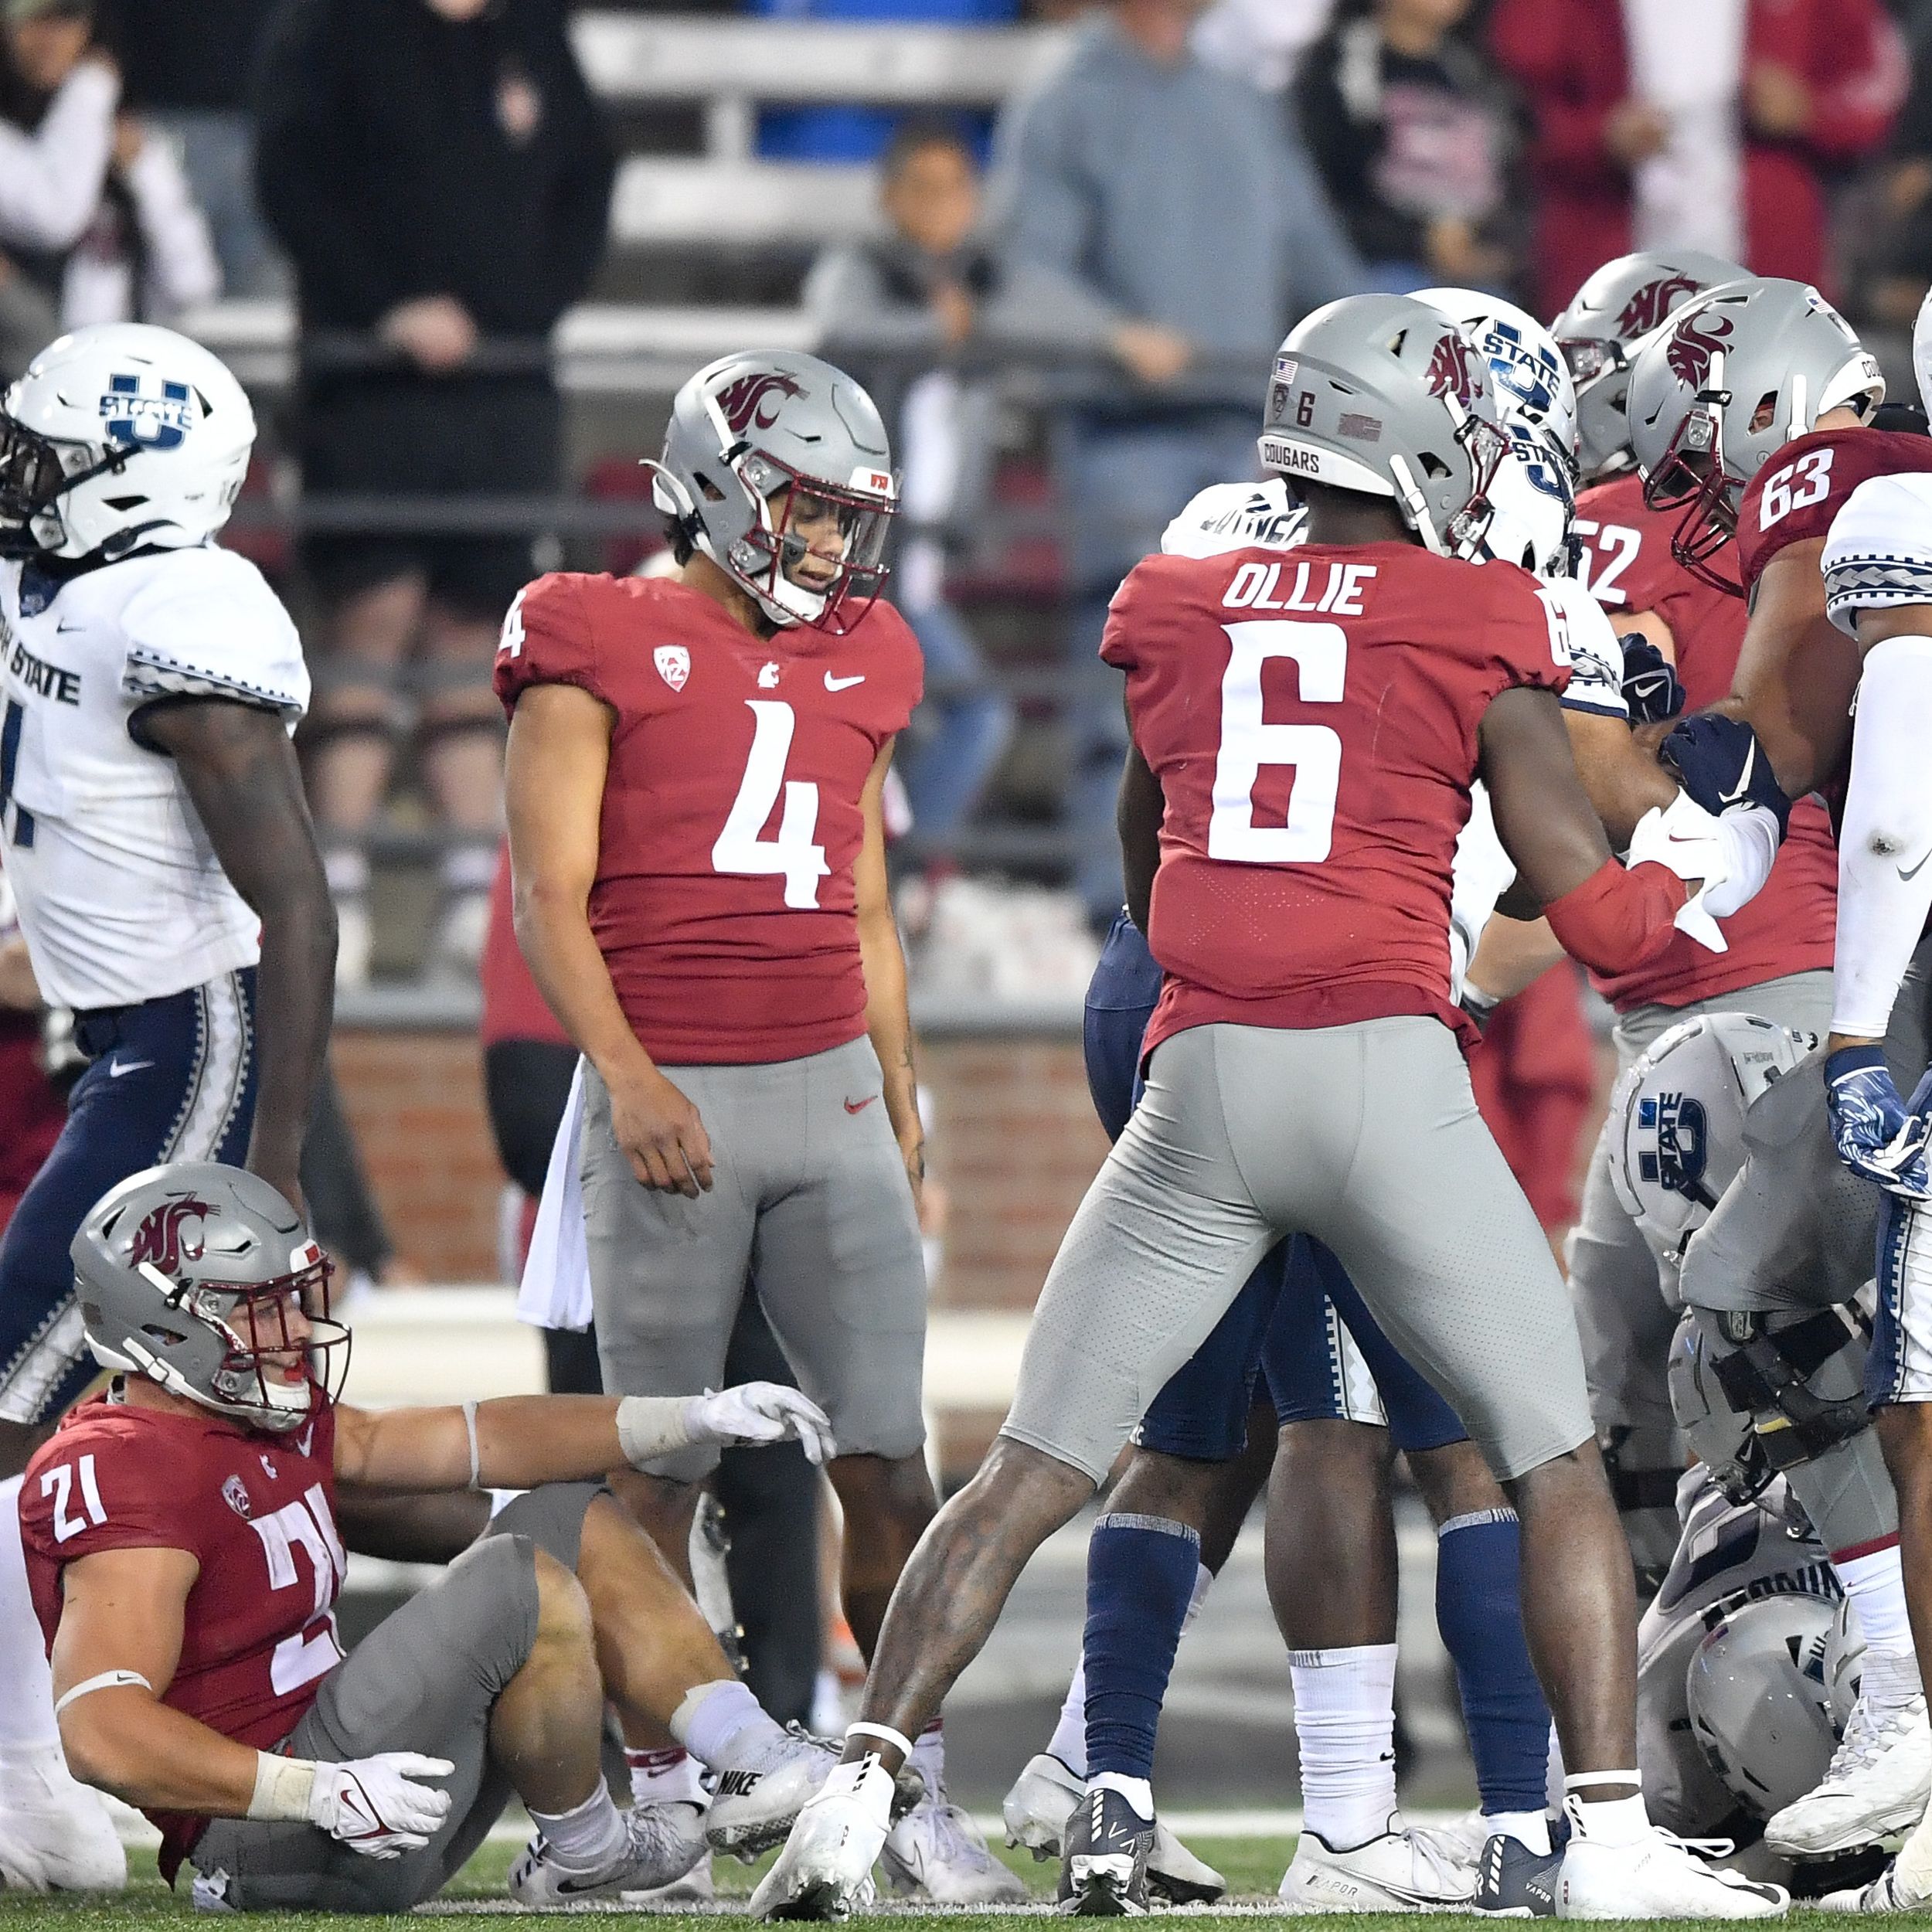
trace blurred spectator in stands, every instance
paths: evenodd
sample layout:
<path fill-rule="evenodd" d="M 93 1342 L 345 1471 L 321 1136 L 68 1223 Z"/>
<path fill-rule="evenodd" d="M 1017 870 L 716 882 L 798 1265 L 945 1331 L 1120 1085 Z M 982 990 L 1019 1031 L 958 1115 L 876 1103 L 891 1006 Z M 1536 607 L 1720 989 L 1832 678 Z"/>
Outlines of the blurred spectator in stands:
<path fill-rule="evenodd" d="M 1887 162 L 1875 184 L 1874 219 L 1855 251 L 1866 275 L 1861 306 L 1875 321 L 1909 332 L 1932 277 L 1932 3 L 1909 26 L 1911 87 L 1894 125 Z"/>
<path fill-rule="evenodd" d="M 488 679 L 505 609 L 536 567 L 528 529 L 464 534 L 412 520 L 461 512 L 466 495 L 550 496 L 560 485 L 560 407 L 550 368 L 549 332 L 587 287 L 605 248 L 614 162 L 566 36 L 562 0 L 289 0 L 265 36 L 259 80 L 257 178 L 265 214 L 296 268 L 301 333 L 299 447 L 307 493 L 406 499 L 366 527 L 314 531 L 302 548 L 325 613 L 308 739 L 312 798 L 338 898 L 343 982 L 366 979 L 370 957 L 366 838 L 387 790 L 398 708 L 410 705 L 432 815 L 447 839 L 432 970 L 474 983 L 500 825 L 502 719 Z"/>
<path fill-rule="evenodd" d="M 286 277 L 257 209 L 253 178 L 254 135 L 247 91 L 272 0 L 103 0 L 109 38 L 121 63 L 131 104 L 175 149 L 196 202 L 207 219 L 226 293 L 234 297 L 257 298 L 281 293 Z"/>
<path fill-rule="evenodd" d="M 1012 708 L 991 682 L 971 634 L 945 595 L 946 539 L 984 500 L 992 398 L 946 364 L 971 345 L 998 332 L 997 266 L 991 250 L 976 235 L 981 199 L 977 170 L 964 138 L 945 123 L 910 122 L 893 140 L 882 162 L 881 200 L 888 233 L 821 255 L 806 282 L 804 301 L 824 333 L 825 351 L 859 370 L 892 423 L 902 472 L 899 540 L 891 586 L 893 600 L 915 629 L 926 660 L 926 695 L 894 767 L 902 772 L 919 835 L 944 845 L 970 815 L 1003 750 L 1012 724 Z"/>
<path fill-rule="evenodd" d="M 1206 62 L 1274 93 L 1282 92 L 1294 79 L 1304 52 L 1325 31 L 1335 0 L 1213 0 L 1193 32 L 1195 51 Z"/>
<path fill-rule="evenodd" d="M 65 1123 L 66 1082 L 56 1081 L 47 1073 L 43 1049 L 43 1009 L 24 940 L 15 919 L 11 890 L 0 876 L 0 1233 L 3 1231 L 21 1197 L 46 1159 Z"/>
<path fill-rule="evenodd" d="M 1057 470 L 1070 530 L 1076 697 L 1067 810 L 1076 843 L 1077 888 L 1096 929 L 1110 925 L 1122 893 L 1113 812 L 1126 739 L 1117 682 L 1096 655 L 1108 600 L 1125 571 L 1156 545 L 1166 522 L 1206 484 L 1250 476 L 1266 362 L 1291 320 L 1311 308 L 1363 286 L 1362 266 L 1329 208 L 1315 168 L 1274 100 L 1250 84 L 1207 66 L 1191 52 L 1189 33 L 1203 0 L 1109 0 L 1080 26 L 1068 60 L 1041 87 L 1010 105 L 997 135 L 1005 260 L 1038 274 L 1058 304 L 1069 342 L 1104 343 L 1114 366 L 1091 372 L 1061 419 Z"/>
<path fill-rule="evenodd" d="M 5 0 L 4 32 L 0 36 L 0 381 L 11 380 L 57 332 L 64 263 L 98 209 L 113 152 L 119 82 L 111 63 L 93 47 L 93 12 L 89 0 Z"/>
<path fill-rule="evenodd" d="M 1828 173 L 1867 155 L 1883 140 L 1907 79 L 1899 32 L 1878 0 L 1498 0 L 1489 24 L 1495 54 L 1528 91 L 1536 120 L 1537 307 L 1554 315 L 1597 264 L 1634 248 L 1692 246 L 1747 263 L 1755 272 L 1830 284 L 1826 230 Z"/>
<path fill-rule="evenodd" d="M 1296 89 L 1303 131 L 1334 202 L 1377 285 L 1399 293 L 1435 284 L 1501 288 L 1511 282 L 1514 264 L 1505 184 L 1515 141 L 1510 105 L 1487 65 L 1458 32 L 1473 0 L 1348 0 L 1335 23 L 1304 57 Z"/>

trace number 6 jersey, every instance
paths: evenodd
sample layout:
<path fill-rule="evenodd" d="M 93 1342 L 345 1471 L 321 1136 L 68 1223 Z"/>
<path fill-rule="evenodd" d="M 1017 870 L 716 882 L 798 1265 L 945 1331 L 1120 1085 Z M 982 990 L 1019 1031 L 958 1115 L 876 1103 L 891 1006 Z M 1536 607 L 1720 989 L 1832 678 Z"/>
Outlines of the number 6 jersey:
<path fill-rule="evenodd" d="M 905 726 L 922 692 L 922 661 L 911 631 L 895 609 L 878 603 L 855 631 L 838 638 L 802 627 L 761 640 L 712 599 L 674 580 L 557 573 L 530 584 L 511 607 L 495 665 L 496 690 L 509 711 L 532 684 L 570 683 L 598 698 L 615 714 L 589 919 L 623 1010 L 645 1050 L 661 1065 L 764 1063 L 796 1059 L 847 1043 L 866 1032 L 866 995 L 855 916 L 854 868 L 862 842 L 862 794 L 879 750 Z"/>
<path fill-rule="evenodd" d="M 1250 549 L 1206 560 L 1158 556 L 1136 566 L 1113 600 L 1100 655 L 1124 670 L 1133 742 L 1162 784 L 1166 804 L 1148 938 L 1167 978 L 1145 1044 L 1216 1021 L 1289 1029 L 1324 1027 L 1397 1015 L 1430 1015 L 1467 1033 L 1451 996 L 1450 899 L 1452 861 L 1480 756 L 1477 730 L 1492 699 L 1519 684 L 1562 692 L 1570 678 L 1570 649 L 1560 603 L 1512 564 L 1462 563 L 1395 541 L 1337 549 L 1311 544 L 1287 553 Z"/>

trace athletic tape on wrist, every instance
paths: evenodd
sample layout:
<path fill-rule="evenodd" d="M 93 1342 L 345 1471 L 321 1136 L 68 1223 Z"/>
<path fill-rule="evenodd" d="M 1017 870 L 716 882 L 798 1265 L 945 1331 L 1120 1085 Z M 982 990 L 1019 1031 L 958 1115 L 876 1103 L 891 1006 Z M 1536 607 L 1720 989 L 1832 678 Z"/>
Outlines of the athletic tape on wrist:
<path fill-rule="evenodd" d="M 690 1445 L 694 1438 L 690 1410 L 702 1397 L 624 1397 L 619 1402 L 615 1416 L 621 1449 L 634 1468 L 655 1458 Z"/>
<path fill-rule="evenodd" d="M 855 1736 L 874 1738 L 889 1744 L 898 1750 L 904 1760 L 910 1760 L 913 1750 L 911 1742 L 897 1730 L 883 1724 L 861 1721 L 847 1726 L 846 1736 L 848 1741 Z"/>
<path fill-rule="evenodd" d="M 468 1488 L 474 1492 L 480 1488 L 480 1455 L 477 1423 L 478 1400 L 473 1399 L 464 1401 L 461 1406 L 467 1434 L 469 1461 Z"/>
<path fill-rule="evenodd" d="M 254 1789 L 245 1816 L 254 1821 L 308 1822 L 318 1766 L 314 1762 L 260 1751 L 257 1758 Z"/>
<path fill-rule="evenodd" d="M 138 1685 L 152 1693 L 153 1686 L 143 1675 L 128 1669 L 113 1669 L 94 1675 L 71 1687 L 56 1700 L 53 1709 L 56 1719 L 66 1707 L 80 1698 L 105 1688 Z"/>

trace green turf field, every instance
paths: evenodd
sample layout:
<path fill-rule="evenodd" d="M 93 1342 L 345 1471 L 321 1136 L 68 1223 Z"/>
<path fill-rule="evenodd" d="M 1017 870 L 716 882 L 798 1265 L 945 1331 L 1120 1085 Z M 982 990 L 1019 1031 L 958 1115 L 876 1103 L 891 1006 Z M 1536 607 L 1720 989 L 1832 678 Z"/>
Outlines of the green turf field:
<path fill-rule="evenodd" d="M 185 1891 L 174 1896 L 161 1884 L 149 1852 L 131 1854 L 133 1879 L 128 1893 L 112 1900 L 39 1898 L 0 1893 L 0 1932 L 116 1932 L 126 1924 L 192 1914 Z M 1190 1838 L 1191 1848 L 1221 1870 L 1231 1882 L 1230 1906 L 1245 1920 L 1263 1920 L 1275 1885 L 1293 1848 L 1291 1837 L 1200 1838 Z M 445 1897 L 454 1913 L 505 1902 L 503 1879 L 516 1847 L 506 1841 L 485 1846 Z M 881 1929 L 941 1916 L 960 1932 L 998 1932 L 1014 1913 L 913 1913 L 885 1905 L 863 1916 L 865 1924 Z M 378 1932 L 410 1923 L 406 1918 L 347 1920 L 328 1915 L 287 1913 L 260 1921 L 282 1932 L 345 1932 L 351 1927 Z M 1345 1922 L 1352 1932 L 1468 1932 L 1467 1917 L 1353 1917 Z M 650 1915 L 590 1906 L 577 1911 L 630 1932 L 692 1926 L 696 1913 Z M 1022 1854 L 1006 1853 L 1046 1908 L 1057 1870 Z M 720 1891 L 745 1896 L 764 1868 L 721 1859 L 716 1868 Z M 1792 1918 L 1822 1929 L 1845 1921 L 1815 1913 L 1794 1913 Z M 1198 1919 L 1223 1916 L 1229 1908 L 1192 1908 L 1179 1917 Z M 1276 1918 L 1283 1927 L 1307 1922 Z"/>

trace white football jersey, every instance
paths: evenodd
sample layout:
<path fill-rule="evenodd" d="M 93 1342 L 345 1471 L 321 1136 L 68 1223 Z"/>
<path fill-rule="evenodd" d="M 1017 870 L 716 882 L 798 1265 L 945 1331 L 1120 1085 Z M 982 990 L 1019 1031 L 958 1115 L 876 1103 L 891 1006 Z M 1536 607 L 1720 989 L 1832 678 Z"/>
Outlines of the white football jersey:
<path fill-rule="evenodd" d="M 1832 522 L 1821 561 L 1825 580 L 1828 614 L 1836 627 L 1852 634 L 1857 611 L 1932 603 L 1932 474 L 1911 472 L 1870 478 L 1855 488 Z"/>
<path fill-rule="evenodd" d="M 1647 1810 L 1655 1822 L 1683 1836 L 1704 1836 L 1722 1829 L 1738 1808 L 1736 1798 L 1706 1761 L 1692 1730 L 1686 1688 L 1688 1667 L 1704 1636 L 1743 1604 L 1771 1596 L 1794 1594 L 1835 1603 L 1842 1593 L 1825 1552 L 1813 1536 L 1792 1528 L 1775 1505 L 1783 1482 L 1755 1503 L 1740 1506 L 1730 1503 L 1702 1464 L 1681 1478 L 1676 1501 L 1682 1529 L 1679 1546 L 1659 1594 L 1645 1612 L 1638 1631 L 1638 1756 Z"/>
<path fill-rule="evenodd" d="M 233 552 L 206 546 L 151 554 L 91 570 L 64 582 L 48 602 L 37 570 L 22 607 L 22 562 L 0 562 L 0 842 L 36 978 L 49 1002 L 85 1010 L 163 998 L 257 961 L 260 923 L 224 875 L 172 760 L 134 742 L 130 720 L 148 702 L 171 695 L 235 698 L 278 711 L 291 731 L 305 709 L 311 687 L 298 634 L 286 611 L 253 566 Z"/>

